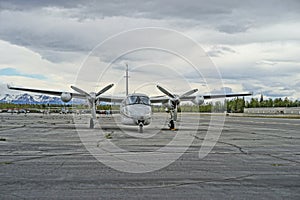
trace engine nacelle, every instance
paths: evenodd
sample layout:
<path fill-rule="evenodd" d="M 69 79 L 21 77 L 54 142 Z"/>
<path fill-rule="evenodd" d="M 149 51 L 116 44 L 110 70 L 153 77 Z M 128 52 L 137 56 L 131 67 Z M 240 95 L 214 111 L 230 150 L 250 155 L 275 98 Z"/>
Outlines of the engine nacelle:
<path fill-rule="evenodd" d="M 70 101 L 72 99 L 72 95 L 71 94 L 67 92 L 63 92 L 61 95 L 61 100 L 66 103 Z"/>
<path fill-rule="evenodd" d="M 173 103 L 169 98 L 168 102 L 163 104 L 164 106 L 165 107 L 169 110 L 173 109 L 174 107 Z"/>
<path fill-rule="evenodd" d="M 197 105 L 202 105 L 204 102 L 204 97 L 202 96 L 196 96 L 194 100 L 192 100 L 193 103 Z"/>

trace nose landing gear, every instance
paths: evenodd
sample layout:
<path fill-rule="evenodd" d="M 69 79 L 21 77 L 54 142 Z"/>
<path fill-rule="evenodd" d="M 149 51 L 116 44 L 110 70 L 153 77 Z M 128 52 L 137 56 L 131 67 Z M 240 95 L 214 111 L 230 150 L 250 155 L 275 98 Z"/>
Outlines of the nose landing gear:
<path fill-rule="evenodd" d="M 143 133 L 143 131 L 144 121 L 140 121 L 138 122 L 139 128 L 139 133 Z"/>

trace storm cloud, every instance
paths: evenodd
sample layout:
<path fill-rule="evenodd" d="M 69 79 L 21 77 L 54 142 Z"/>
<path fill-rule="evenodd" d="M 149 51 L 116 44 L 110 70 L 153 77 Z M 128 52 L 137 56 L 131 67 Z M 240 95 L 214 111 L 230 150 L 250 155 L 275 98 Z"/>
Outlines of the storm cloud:
<path fill-rule="evenodd" d="M 214 90 L 227 86 L 234 92 L 249 90 L 259 93 L 264 92 L 271 97 L 286 95 L 296 98 L 300 98 L 300 91 L 295 83 L 299 83 L 299 74 L 300 60 L 298 55 L 300 50 L 300 3 L 296 0 L 241 1 L 237 0 L 223 1 L 216 0 L 210 1 L 175 1 L 167 0 L 163 1 L 155 0 L 144 2 L 136 0 L 128 1 L 66 1 L 13 0 L 9 1 L 0 1 L 0 47 L 1 55 L 0 62 L 0 70 L 9 68 L 24 74 L 24 81 L 19 84 L 31 83 L 26 79 L 31 78 L 42 86 L 49 84 L 53 87 L 71 84 L 76 76 L 76 72 L 90 51 L 108 38 L 123 31 L 146 27 L 158 27 L 172 29 L 184 34 L 199 43 L 219 69 L 225 84 Z M 110 60 L 115 47 L 107 48 L 101 56 L 101 61 L 104 67 Z M 128 57 L 126 61 L 138 65 L 145 58 L 141 55 L 137 57 Z M 201 87 L 203 81 L 187 73 L 193 85 Z M 7 76 L 1 75 L 0 80 L 2 84 L 13 81 L 13 76 Z M 27 74 L 44 76 L 47 74 L 50 78 L 43 80 L 35 79 Z M 135 42 L 136 38 L 128 38 L 127 45 L 131 42 Z M 174 68 L 181 64 L 173 62 Z M 156 70 L 152 76 L 160 74 Z M 151 70 L 147 69 L 147 74 L 151 73 Z M 116 69 L 120 71 L 121 64 Z M 58 73 L 59 69 L 65 73 Z M 183 45 L 178 48 L 185 48 Z"/>

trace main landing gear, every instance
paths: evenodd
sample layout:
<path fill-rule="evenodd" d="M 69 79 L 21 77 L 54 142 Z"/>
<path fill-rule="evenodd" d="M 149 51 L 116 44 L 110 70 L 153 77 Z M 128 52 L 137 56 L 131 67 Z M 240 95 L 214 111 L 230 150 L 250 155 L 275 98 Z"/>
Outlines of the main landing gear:
<path fill-rule="evenodd" d="M 173 120 L 171 119 L 168 125 L 169 125 L 170 130 L 175 130 L 175 124 Z"/>
<path fill-rule="evenodd" d="M 176 130 L 175 127 L 175 123 L 177 119 L 177 108 L 170 110 L 170 120 L 168 125 L 171 131 L 172 130 Z"/>
<path fill-rule="evenodd" d="M 90 129 L 93 129 L 94 127 L 94 122 L 93 118 L 90 118 Z"/>

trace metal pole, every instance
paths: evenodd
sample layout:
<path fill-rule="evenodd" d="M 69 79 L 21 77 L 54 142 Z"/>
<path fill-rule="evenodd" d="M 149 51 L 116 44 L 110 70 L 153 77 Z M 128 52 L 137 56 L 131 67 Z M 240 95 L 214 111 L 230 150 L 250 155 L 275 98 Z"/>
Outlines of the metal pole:
<path fill-rule="evenodd" d="M 126 82 L 126 96 L 128 96 L 128 77 L 129 79 L 128 72 L 128 65 L 126 62 L 126 76 L 125 74 Z"/>

